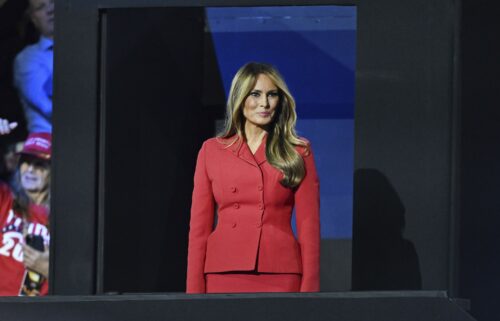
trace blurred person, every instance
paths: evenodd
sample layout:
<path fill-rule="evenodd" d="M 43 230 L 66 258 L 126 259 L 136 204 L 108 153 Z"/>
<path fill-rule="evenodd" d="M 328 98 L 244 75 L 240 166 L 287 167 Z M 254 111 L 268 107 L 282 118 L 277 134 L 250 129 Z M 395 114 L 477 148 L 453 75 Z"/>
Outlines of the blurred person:
<path fill-rule="evenodd" d="M 28 4 L 28 0 L 7 0 L 0 7 L 0 95 L 1 117 L 18 122 L 19 125 L 15 132 L 8 136 L 0 137 L 0 149 L 7 149 L 9 145 L 19 141 L 24 141 L 27 136 L 26 123 L 23 108 L 13 81 L 13 65 L 16 55 L 28 44 L 34 43 L 31 36 L 35 33 L 32 23 L 28 21 L 26 14 Z M 38 34 L 35 39 L 38 41 Z"/>
<path fill-rule="evenodd" d="M 48 294 L 49 253 L 48 248 L 50 239 L 49 228 L 50 175 L 51 133 L 32 133 L 28 137 L 19 155 L 18 170 L 19 190 L 13 190 L 5 184 L 0 183 L 0 296 L 8 296 L 27 295 L 31 296 Z"/>
<path fill-rule="evenodd" d="M 249 63 L 240 68 L 233 79 L 227 105 L 225 131 L 217 137 L 206 140 L 199 151 L 194 177 L 188 250 L 187 293 L 272 292 L 319 292 L 320 227 L 319 216 L 319 182 L 309 141 L 297 136 L 295 132 L 296 113 L 294 101 L 282 77 L 272 65 L 259 63 Z M 292 211 L 295 207 L 298 239 L 294 236 L 291 225 Z M 217 206 L 217 220 L 213 217 Z"/>
<path fill-rule="evenodd" d="M 38 42 L 23 49 L 16 57 L 14 63 L 14 83 L 18 90 L 21 102 L 23 106 L 29 132 L 52 132 L 52 95 L 53 61 L 54 9 L 54 0 L 29 0 L 29 4 L 27 14 L 40 35 Z"/>
<path fill-rule="evenodd" d="M 8 185 L 12 187 L 16 185 L 16 182 L 13 178 L 15 172 L 17 168 L 17 161 L 18 157 L 17 153 L 22 149 L 23 142 L 16 142 L 9 144 L 0 144 L 0 149 L 2 157 L 0 160 L 0 182 L 4 182 L 10 184 Z M 0 136 L 8 134 L 14 129 L 18 127 L 17 122 L 10 122 L 5 119 L 0 119 Z"/>

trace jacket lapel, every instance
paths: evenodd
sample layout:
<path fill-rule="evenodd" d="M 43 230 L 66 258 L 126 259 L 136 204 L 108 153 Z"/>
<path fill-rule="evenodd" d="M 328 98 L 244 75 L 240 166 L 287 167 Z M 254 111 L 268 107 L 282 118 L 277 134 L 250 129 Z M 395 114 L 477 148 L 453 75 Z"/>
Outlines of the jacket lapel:
<path fill-rule="evenodd" d="M 263 138 L 262 142 L 254 155 L 252 153 L 246 142 L 239 140 L 235 142 L 229 149 L 235 156 L 248 163 L 252 165 L 257 167 L 266 161 L 266 147 L 267 135 Z"/>
<path fill-rule="evenodd" d="M 259 147 L 256 152 L 253 156 L 257 164 L 260 165 L 266 161 L 266 151 L 267 135 L 265 135 Z"/>
<path fill-rule="evenodd" d="M 243 142 L 239 145 L 241 145 L 237 154 L 239 158 L 247 162 L 252 165 L 257 167 L 258 166 L 253 154 L 251 152 L 246 142 Z"/>

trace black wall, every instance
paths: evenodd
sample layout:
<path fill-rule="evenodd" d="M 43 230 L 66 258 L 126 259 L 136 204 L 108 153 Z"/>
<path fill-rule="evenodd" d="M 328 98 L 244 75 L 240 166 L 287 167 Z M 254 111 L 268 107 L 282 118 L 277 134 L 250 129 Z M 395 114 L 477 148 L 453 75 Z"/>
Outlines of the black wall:
<path fill-rule="evenodd" d="M 103 188 L 105 195 L 102 200 L 104 209 L 98 222 L 105 227 L 98 244 L 103 246 L 102 265 L 102 291 L 107 292 L 124 292 L 184 291 L 185 287 L 187 236 L 194 166 L 198 149 L 203 139 L 213 134 L 215 126 L 201 100 L 203 74 L 204 32 L 203 10 L 199 8 L 178 8 L 174 10 L 157 9 L 117 9 L 104 12 L 102 18 L 102 65 L 103 85 L 100 92 L 104 97 L 104 103 L 101 107 L 105 119 L 103 123 Z"/>
<path fill-rule="evenodd" d="M 498 230 L 500 223 L 500 98 L 500 43 L 498 35 L 500 28 L 500 9 L 496 1 L 480 0 L 463 0 L 461 45 L 462 49 L 462 160 L 461 173 L 462 179 L 461 200 L 462 210 L 461 225 L 460 296 L 470 298 L 472 302 L 472 314 L 480 321 L 491 321 L 500 319 L 498 304 L 500 289 L 500 279 L 498 275 L 500 268 L 500 258 L 499 254 L 500 234 Z"/>
<path fill-rule="evenodd" d="M 458 119 L 457 102 L 457 67 L 456 63 L 458 28 L 458 8 L 455 1 L 407 1 L 385 0 L 360 2 L 358 16 L 358 54 L 355 122 L 355 163 L 353 249 L 353 289 L 360 290 L 404 289 L 439 289 L 455 291 L 456 248 L 457 182 Z"/>
<path fill-rule="evenodd" d="M 30 298 L 30 303 L 26 305 L 26 298 L 0 298 L 0 308 L 2 321 L 46 320 L 55 321 L 88 321 L 91 314 L 93 321 L 135 321 L 139 320 L 158 321 L 177 321 L 181 320 L 198 321 L 231 321 L 235 320 L 248 321 L 260 320 L 287 321 L 327 321 L 336 320 L 340 321 L 361 320 L 381 321 L 394 320 L 417 321 L 475 321 L 459 305 L 442 292 L 422 291 L 416 292 L 403 292 L 365 293 L 310 293 L 222 294 L 201 295 L 171 294 L 106 296 L 57 296 L 41 298 Z"/>

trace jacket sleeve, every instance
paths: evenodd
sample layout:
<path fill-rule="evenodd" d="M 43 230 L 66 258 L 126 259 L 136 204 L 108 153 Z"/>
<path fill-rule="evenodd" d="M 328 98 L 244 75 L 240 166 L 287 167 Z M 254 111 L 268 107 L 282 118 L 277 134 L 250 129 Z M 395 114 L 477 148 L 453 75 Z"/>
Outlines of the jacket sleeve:
<path fill-rule="evenodd" d="M 303 275 L 300 290 L 302 292 L 316 292 L 320 289 L 319 285 L 320 245 L 320 218 L 319 211 L 320 207 L 319 190 L 319 181 L 316 170 L 312 150 L 308 149 L 310 153 L 303 155 L 306 173 L 295 193 L 295 203 L 297 227 L 298 239 L 301 251 Z"/>
<path fill-rule="evenodd" d="M 206 170 L 206 142 L 199 152 L 194 177 L 194 186 L 192 198 L 189 238 L 188 253 L 187 281 L 186 288 L 186 293 L 205 293 L 205 287 L 204 266 L 205 260 L 207 239 L 213 228 L 214 218 L 214 200 L 211 183 Z"/>

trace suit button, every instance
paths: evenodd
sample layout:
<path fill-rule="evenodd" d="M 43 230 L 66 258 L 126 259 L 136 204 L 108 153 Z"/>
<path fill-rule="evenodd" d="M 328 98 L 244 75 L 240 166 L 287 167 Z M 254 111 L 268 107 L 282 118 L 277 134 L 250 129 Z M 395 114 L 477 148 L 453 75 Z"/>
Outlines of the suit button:
<path fill-rule="evenodd" d="M 264 210 L 264 208 L 265 208 L 263 204 L 259 204 L 259 208 L 260 210 Z"/>
<path fill-rule="evenodd" d="M 262 223 L 260 222 L 259 221 L 256 225 L 257 228 L 261 228 L 262 227 Z"/>
<path fill-rule="evenodd" d="M 258 188 L 259 191 L 262 191 L 263 190 L 263 186 L 261 185 L 259 185 Z"/>
<path fill-rule="evenodd" d="M 232 228 L 236 228 L 237 224 L 235 222 L 233 223 L 232 224 Z"/>
<path fill-rule="evenodd" d="M 230 188 L 230 189 L 232 193 L 236 193 L 237 189 L 237 188 L 233 186 L 231 187 Z"/>
<path fill-rule="evenodd" d="M 237 203 L 234 203 L 233 206 L 236 210 L 237 209 L 241 206 Z"/>

